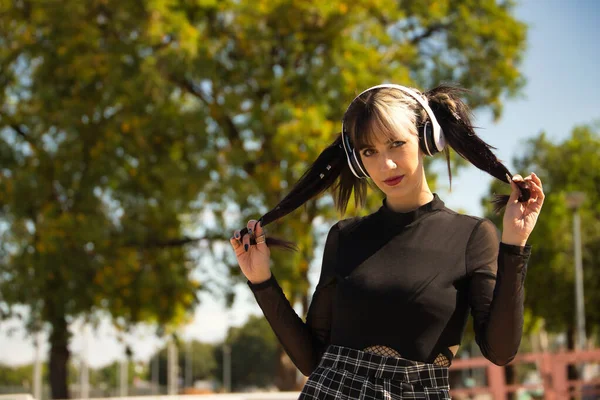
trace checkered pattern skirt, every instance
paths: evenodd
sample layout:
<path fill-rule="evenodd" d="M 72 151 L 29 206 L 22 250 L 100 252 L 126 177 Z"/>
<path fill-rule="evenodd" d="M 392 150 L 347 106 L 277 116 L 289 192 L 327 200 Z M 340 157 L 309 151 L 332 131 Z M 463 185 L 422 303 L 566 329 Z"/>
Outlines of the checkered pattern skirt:
<path fill-rule="evenodd" d="M 322 399 L 364 400 L 369 399 L 383 399 L 388 400 L 397 399 L 442 400 L 450 399 L 449 391 L 448 368 L 431 364 L 413 361 L 401 358 L 382 356 L 354 349 L 334 345 L 330 345 L 323 356 L 319 365 L 311 374 L 301 392 L 299 400 Z"/>

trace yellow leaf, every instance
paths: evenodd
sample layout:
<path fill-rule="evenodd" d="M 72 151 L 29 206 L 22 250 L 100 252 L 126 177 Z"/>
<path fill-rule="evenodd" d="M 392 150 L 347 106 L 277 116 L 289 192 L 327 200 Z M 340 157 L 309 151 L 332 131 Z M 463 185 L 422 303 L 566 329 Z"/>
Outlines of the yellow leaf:
<path fill-rule="evenodd" d="M 278 175 L 274 174 L 270 176 L 270 186 L 272 190 L 276 190 L 280 189 L 280 179 Z"/>

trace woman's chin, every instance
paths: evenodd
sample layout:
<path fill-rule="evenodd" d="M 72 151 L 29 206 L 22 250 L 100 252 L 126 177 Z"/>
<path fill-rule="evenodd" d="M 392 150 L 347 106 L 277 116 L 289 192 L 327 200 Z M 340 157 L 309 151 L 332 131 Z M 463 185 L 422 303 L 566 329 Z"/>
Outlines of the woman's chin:
<path fill-rule="evenodd" d="M 388 197 L 402 197 L 407 194 L 406 186 L 402 184 L 402 183 L 395 186 L 389 186 L 384 183 L 380 186 L 379 186 L 381 191 Z"/>

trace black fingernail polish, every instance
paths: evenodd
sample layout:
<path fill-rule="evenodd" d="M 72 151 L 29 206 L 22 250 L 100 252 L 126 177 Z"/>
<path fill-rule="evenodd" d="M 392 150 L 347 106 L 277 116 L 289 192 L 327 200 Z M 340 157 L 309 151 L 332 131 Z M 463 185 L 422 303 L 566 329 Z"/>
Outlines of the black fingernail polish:
<path fill-rule="evenodd" d="M 248 232 L 251 236 L 252 232 L 252 229 L 249 228 L 248 231 Z"/>
<path fill-rule="evenodd" d="M 239 232 L 238 234 L 237 232 L 235 235 L 236 238 L 239 238 L 240 236 Z"/>
<path fill-rule="evenodd" d="M 244 248 L 246 252 L 248 251 L 248 247 L 249 247 L 247 243 L 246 245 L 245 243 Z"/>

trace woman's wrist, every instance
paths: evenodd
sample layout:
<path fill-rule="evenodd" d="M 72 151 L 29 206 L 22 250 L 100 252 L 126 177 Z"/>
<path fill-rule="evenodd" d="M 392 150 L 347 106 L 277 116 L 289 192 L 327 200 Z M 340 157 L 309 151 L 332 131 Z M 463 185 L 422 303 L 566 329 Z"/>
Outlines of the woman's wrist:
<path fill-rule="evenodd" d="M 269 272 L 268 275 L 263 277 L 257 277 L 252 279 L 248 279 L 249 281 L 252 285 L 256 285 L 261 284 L 271 279 L 272 275 L 269 270 Z"/>
<path fill-rule="evenodd" d="M 524 247 L 527 243 L 527 239 L 520 238 L 516 238 L 508 236 L 502 235 L 502 240 L 501 238 L 502 243 L 509 245 Z"/>

